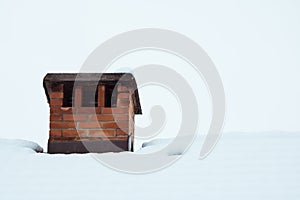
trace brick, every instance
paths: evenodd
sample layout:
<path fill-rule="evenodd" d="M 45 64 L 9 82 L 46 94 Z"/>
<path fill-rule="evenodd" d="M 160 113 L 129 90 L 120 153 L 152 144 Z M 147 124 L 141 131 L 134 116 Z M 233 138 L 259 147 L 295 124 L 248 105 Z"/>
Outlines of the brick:
<path fill-rule="evenodd" d="M 105 104 L 105 86 L 103 85 L 99 85 L 98 88 L 98 107 L 103 107 Z"/>
<path fill-rule="evenodd" d="M 62 115 L 57 115 L 51 114 L 50 117 L 50 121 L 61 121 L 62 119 Z"/>
<path fill-rule="evenodd" d="M 129 100 L 127 99 L 118 99 L 117 102 L 117 107 L 129 107 Z"/>
<path fill-rule="evenodd" d="M 101 124 L 97 121 L 91 121 L 89 122 L 78 122 L 78 129 L 92 129 L 99 128 L 97 129 L 101 128 Z"/>
<path fill-rule="evenodd" d="M 86 137 L 86 130 L 62 130 L 62 136 L 65 137 L 78 137 L 78 136 L 82 137 Z"/>
<path fill-rule="evenodd" d="M 119 99 L 129 99 L 130 94 L 128 93 L 119 93 L 117 97 Z"/>
<path fill-rule="evenodd" d="M 128 114 L 129 112 L 128 108 L 115 108 L 103 107 L 102 109 L 102 113 L 105 114 Z"/>
<path fill-rule="evenodd" d="M 90 118 L 91 122 L 92 120 L 105 121 L 114 121 L 114 116 L 112 115 L 91 115 Z"/>
<path fill-rule="evenodd" d="M 50 137 L 61 137 L 61 130 L 50 130 Z"/>
<path fill-rule="evenodd" d="M 72 141 L 79 141 L 82 139 L 78 137 L 78 136 L 76 137 L 53 137 L 48 139 L 51 141 L 57 141 L 61 142 Z"/>
<path fill-rule="evenodd" d="M 59 98 L 63 98 L 63 92 L 51 92 L 50 94 L 50 98 L 55 98 L 53 99 Z"/>
<path fill-rule="evenodd" d="M 50 99 L 50 106 L 53 107 L 57 106 L 61 107 L 63 103 L 62 100 L 63 99 Z"/>
<path fill-rule="evenodd" d="M 83 121 L 87 120 L 87 115 L 75 114 L 76 115 L 70 114 L 64 114 L 63 118 L 65 122 L 66 121 Z"/>
<path fill-rule="evenodd" d="M 119 137 L 113 136 L 105 136 L 107 137 L 103 136 L 102 137 L 100 136 L 98 137 L 90 137 L 80 138 L 80 141 L 89 141 L 93 140 L 97 141 L 102 140 L 119 140 L 126 141 L 128 140 L 128 136 L 117 136 Z M 55 140 L 57 140 L 57 138 L 52 138 Z"/>
<path fill-rule="evenodd" d="M 128 92 L 129 91 L 128 87 L 120 85 L 118 87 L 118 91 L 121 92 Z"/>
<path fill-rule="evenodd" d="M 119 136 L 117 137 L 103 137 L 103 140 L 126 140 L 124 141 L 128 140 L 128 136 Z"/>
<path fill-rule="evenodd" d="M 109 130 L 105 129 L 100 129 L 102 130 L 88 130 L 88 136 L 91 137 L 111 137 L 115 136 L 115 130 L 113 129 Z"/>
<path fill-rule="evenodd" d="M 101 113 L 106 114 L 112 114 L 112 112 L 111 108 L 107 107 L 103 107 Z"/>
<path fill-rule="evenodd" d="M 55 107 L 51 107 L 50 110 L 50 114 L 72 114 L 73 112 L 73 111 L 72 107 L 61 107 L 59 108 Z"/>
<path fill-rule="evenodd" d="M 61 141 L 65 141 L 65 138 L 59 137 L 49 137 L 49 141 L 52 142 Z"/>
<path fill-rule="evenodd" d="M 116 134 L 117 136 L 121 136 L 128 135 L 129 131 L 128 129 L 116 129 Z"/>
<path fill-rule="evenodd" d="M 91 114 L 95 113 L 97 114 L 99 113 L 100 115 L 101 109 L 100 107 L 79 107 L 81 108 L 77 108 L 77 113 L 84 114 Z"/>
<path fill-rule="evenodd" d="M 50 128 L 53 129 L 65 129 L 74 128 L 74 129 L 76 128 L 76 124 L 73 122 L 63 122 L 51 121 L 50 124 Z"/>
<path fill-rule="evenodd" d="M 114 117 L 116 121 L 129 120 L 129 115 L 123 114 L 116 114 L 118 115 L 114 115 Z"/>
<path fill-rule="evenodd" d="M 129 127 L 129 125 L 128 121 L 119 121 L 117 122 L 118 126 L 118 127 L 122 128 L 126 128 L 125 129 Z"/>
<path fill-rule="evenodd" d="M 119 123 L 113 122 L 103 122 L 102 127 L 105 128 L 128 128 L 129 124 L 127 121 L 122 121 L 124 122 L 117 122 Z"/>
<path fill-rule="evenodd" d="M 118 128 L 118 125 L 114 122 L 106 122 L 104 123 L 103 123 L 102 127 L 105 128 Z"/>
<path fill-rule="evenodd" d="M 75 88 L 75 93 L 74 106 L 76 107 L 80 107 L 82 104 L 82 87 L 78 86 Z"/>

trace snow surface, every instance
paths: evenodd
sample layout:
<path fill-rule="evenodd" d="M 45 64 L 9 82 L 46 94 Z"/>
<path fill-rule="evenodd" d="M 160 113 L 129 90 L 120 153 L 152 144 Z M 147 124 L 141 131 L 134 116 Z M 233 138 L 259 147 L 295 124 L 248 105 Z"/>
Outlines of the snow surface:
<path fill-rule="evenodd" d="M 39 199 L 141 199 L 145 200 L 162 199 L 220 199 L 224 200 L 241 199 L 287 199 L 291 200 L 300 198 L 300 133 L 272 132 L 262 133 L 225 133 L 212 153 L 205 160 L 198 160 L 200 148 L 204 138 L 199 136 L 188 152 L 181 157 L 176 163 L 169 167 L 155 173 L 140 175 L 135 175 L 118 172 L 104 166 L 98 162 L 89 154 L 78 154 L 66 155 L 60 154 L 52 155 L 35 152 L 42 150 L 37 144 L 20 140 L 0 139 L 0 158 L 1 162 L 0 169 L 0 199 L 28 199 L 32 200 Z M 158 149 L 167 144 L 171 140 L 163 139 L 145 143 L 139 152 L 145 153 Z"/>
<path fill-rule="evenodd" d="M 19 139 L 0 139 L 0 153 L 2 152 L 13 151 L 11 152 L 19 151 L 19 153 L 24 153 L 25 151 L 34 152 L 43 152 L 43 148 L 37 144 L 33 142 Z"/>

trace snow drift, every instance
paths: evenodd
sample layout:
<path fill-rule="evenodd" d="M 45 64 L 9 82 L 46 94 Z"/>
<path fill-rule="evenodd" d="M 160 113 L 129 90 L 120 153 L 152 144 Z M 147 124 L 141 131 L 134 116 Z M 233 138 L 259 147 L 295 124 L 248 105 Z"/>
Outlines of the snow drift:
<path fill-rule="evenodd" d="M 43 148 L 37 144 L 33 142 L 19 139 L 1 139 L 0 137 L 0 152 L 8 151 L 23 152 L 39 152 L 39 153 L 43 152 Z"/>

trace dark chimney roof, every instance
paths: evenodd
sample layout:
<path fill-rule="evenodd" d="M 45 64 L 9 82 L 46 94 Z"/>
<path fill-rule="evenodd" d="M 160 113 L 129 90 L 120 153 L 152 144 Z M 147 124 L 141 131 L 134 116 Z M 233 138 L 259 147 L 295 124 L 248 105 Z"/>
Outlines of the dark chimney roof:
<path fill-rule="evenodd" d="M 134 105 L 134 108 L 135 114 L 142 114 L 142 112 L 140 104 L 139 96 L 136 83 L 134 76 L 130 73 L 48 73 L 44 78 L 43 83 L 43 87 L 44 87 L 48 102 L 49 104 L 49 92 L 51 91 L 51 87 L 56 85 L 65 83 L 66 82 L 75 82 L 75 80 L 79 82 L 80 83 L 85 83 L 92 86 L 93 85 L 103 84 L 104 85 L 112 84 L 114 85 L 118 82 L 134 90 L 132 97 Z"/>

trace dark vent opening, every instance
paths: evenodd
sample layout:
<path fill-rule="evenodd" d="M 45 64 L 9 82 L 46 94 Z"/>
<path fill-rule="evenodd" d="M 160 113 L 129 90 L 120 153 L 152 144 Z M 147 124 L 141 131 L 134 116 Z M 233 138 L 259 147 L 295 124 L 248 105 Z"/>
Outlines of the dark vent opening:
<path fill-rule="evenodd" d="M 113 93 L 113 92 L 115 85 L 105 85 L 105 107 L 116 107 L 117 101 L 117 92 Z"/>
<path fill-rule="evenodd" d="M 98 92 L 97 87 L 86 86 L 82 86 L 82 107 L 98 107 Z M 63 107 L 72 107 L 73 102 L 74 98 L 73 97 L 73 93 L 74 83 L 70 82 L 71 83 L 65 82 L 63 86 L 64 97 L 63 100 Z M 105 85 L 105 107 L 116 107 L 117 101 L 117 92 L 113 93 L 113 92 L 115 85 Z"/>
<path fill-rule="evenodd" d="M 97 87 L 95 87 L 83 86 L 82 89 L 82 107 L 97 107 L 98 105 L 98 92 Z"/>
<path fill-rule="evenodd" d="M 72 96 L 74 84 L 72 83 L 64 83 L 63 88 L 64 97 L 63 100 L 63 107 L 72 107 L 73 98 Z"/>

